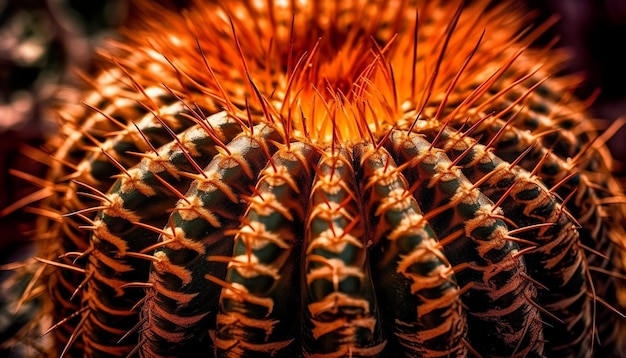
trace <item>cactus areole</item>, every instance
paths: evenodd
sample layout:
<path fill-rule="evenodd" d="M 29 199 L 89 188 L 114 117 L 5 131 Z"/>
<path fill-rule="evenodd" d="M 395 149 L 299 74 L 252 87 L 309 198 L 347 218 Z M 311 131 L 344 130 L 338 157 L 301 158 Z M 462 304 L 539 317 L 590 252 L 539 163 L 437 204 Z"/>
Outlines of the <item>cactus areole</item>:
<path fill-rule="evenodd" d="M 81 104 L 67 102 L 59 111 L 61 129 L 48 145 L 52 154 L 41 200 L 31 206 L 39 215 L 36 234 L 40 249 L 27 268 L 33 278 L 22 300 L 45 297 L 31 328 L 49 322 L 44 335 L 27 341 L 27 353 L 69 357 L 185 357 L 202 355 L 224 357 L 465 357 L 623 357 L 626 340 L 624 261 L 624 193 L 609 169 L 611 160 L 596 124 L 587 114 L 588 104 L 572 96 L 576 78 L 553 76 L 565 58 L 550 48 L 528 47 L 549 25 L 529 28 L 531 18 L 513 4 L 492 5 L 479 1 L 272 1 L 200 1 L 174 12 L 146 0 L 126 36 L 104 49 L 101 71 L 90 79 Z"/>

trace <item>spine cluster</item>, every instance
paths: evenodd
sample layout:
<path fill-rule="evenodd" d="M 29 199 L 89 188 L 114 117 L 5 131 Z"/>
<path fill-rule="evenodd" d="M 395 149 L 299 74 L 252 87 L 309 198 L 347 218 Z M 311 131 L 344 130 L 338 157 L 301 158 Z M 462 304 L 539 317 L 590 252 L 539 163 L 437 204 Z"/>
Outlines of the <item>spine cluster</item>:
<path fill-rule="evenodd" d="M 48 142 L 54 150 L 47 178 L 31 180 L 42 187 L 34 199 L 40 251 L 15 278 L 28 280 L 20 304 L 42 303 L 36 317 L 14 340 L 32 355 L 107 357 L 180 357 L 203 353 L 223 357 L 354 357 L 400 356 L 411 357 L 559 357 L 623 356 L 626 260 L 624 191 L 610 174 L 605 140 L 586 118 L 585 106 L 568 93 L 571 78 L 551 78 L 537 63 L 546 53 L 531 51 L 515 32 L 521 20 L 501 16 L 507 11 L 477 3 L 464 6 L 442 2 L 387 1 L 382 3 L 358 0 L 347 2 L 237 2 L 220 4 L 197 2 L 181 15 L 162 10 L 172 29 L 144 19 L 146 30 L 113 47 L 109 65 L 94 80 L 82 107 L 64 106 L 59 135 Z M 47 320 L 53 321 L 39 340 L 27 333 Z M 155 5 L 145 4 L 147 14 L 155 14 Z"/>

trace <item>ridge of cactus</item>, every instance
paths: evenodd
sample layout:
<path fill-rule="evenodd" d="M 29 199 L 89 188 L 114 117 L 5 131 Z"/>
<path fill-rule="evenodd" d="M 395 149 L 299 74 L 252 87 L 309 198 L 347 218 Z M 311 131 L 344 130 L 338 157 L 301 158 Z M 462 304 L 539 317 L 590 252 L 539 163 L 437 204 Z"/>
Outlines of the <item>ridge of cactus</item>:
<path fill-rule="evenodd" d="M 100 71 L 87 81 L 82 104 L 66 103 L 58 107 L 59 131 L 43 148 L 50 153 L 46 178 L 22 177 L 41 188 L 23 208 L 36 214 L 37 254 L 16 269 L 14 303 L 29 320 L 10 342 L 27 356 L 98 357 L 180 357 L 200 353 L 222 357 L 392 357 L 625 357 L 626 345 L 626 202 L 623 188 L 611 172 L 611 157 L 604 144 L 612 128 L 602 134 L 588 115 L 587 103 L 575 97 L 576 77 L 556 75 L 564 56 L 553 49 L 529 47 L 549 23 L 531 31 L 529 16 L 509 2 L 495 6 L 487 2 L 387 0 L 313 1 L 195 1 L 177 12 L 149 1 L 139 1 L 141 12 L 123 36 L 102 50 Z"/>

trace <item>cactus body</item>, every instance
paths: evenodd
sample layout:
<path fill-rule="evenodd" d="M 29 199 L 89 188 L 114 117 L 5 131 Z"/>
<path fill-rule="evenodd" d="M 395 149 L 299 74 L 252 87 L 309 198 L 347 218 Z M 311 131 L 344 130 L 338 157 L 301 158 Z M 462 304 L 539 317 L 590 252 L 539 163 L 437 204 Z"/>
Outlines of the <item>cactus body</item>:
<path fill-rule="evenodd" d="M 480 356 L 491 357 L 621 355 L 626 343 L 624 332 L 624 193 L 610 173 L 606 149 L 586 115 L 584 104 L 571 96 L 574 79 L 548 76 L 558 68 L 559 58 L 548 50 L 527 49 L 536 32 L 522 33 L 526 18 L 506 7 L 431 1 L 333 1 L 196 3 L 178 15 L 145 2 L 145 14 L 125 41 L 112 46 L 109 63 L 93 81 L 82 108 L 68 105 L 62 109 L 62 128 L 48 146 L 56 147 L 48 174 L 49 194 L 39 205 L 38 238 L 41 242 L 33 283 L 24 297 L 36 296 L 43 284 L 52 308 L 41 313 L 58 322 L 48 334 L 56 343 L 51 354 L 69 356 L 184 356 L 200 351 L 219 356 L 406 357 Z"/>

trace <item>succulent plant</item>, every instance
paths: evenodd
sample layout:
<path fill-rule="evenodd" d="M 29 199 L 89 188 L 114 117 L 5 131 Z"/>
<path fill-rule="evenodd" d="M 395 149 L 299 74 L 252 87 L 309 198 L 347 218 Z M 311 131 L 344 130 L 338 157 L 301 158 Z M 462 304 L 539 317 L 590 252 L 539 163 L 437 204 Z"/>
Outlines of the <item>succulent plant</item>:
<path fill-rule="evenodd" d="M 177 13 L 146 1 L 131 31 L 104 54 L 109 63 L 90 82 L 82 105 L 68 103 L 59 110 L 61 129 L 46 147 L 53 153 L 47 178 L 26 178 L 42 187 L 37 198 L 39 252 L 21 274 L 32 276 L 21 300 L 42 299 L 43 307 L 28 329 L 53 322 L 44 334 L 45 348 L 30 342 L 35 352 L 67 356 L 184 356 L 198 351 L 219 356 L 433 356 L 621 356 L 626 346 L 624 276 L 624 192 L 610 172 L 610 157 L 603 144 L 612 129 L 602 134 L 586 112 L 588 104 L 572 96 L 578 79 L 555 75 L 564 57 L 550 48 L 528 48 L 544 27 L 529 30 L 530 18 L 511 3 L 492 6 L 485 2 L 345 1 L 267 1 L 197 2 Z"/>

